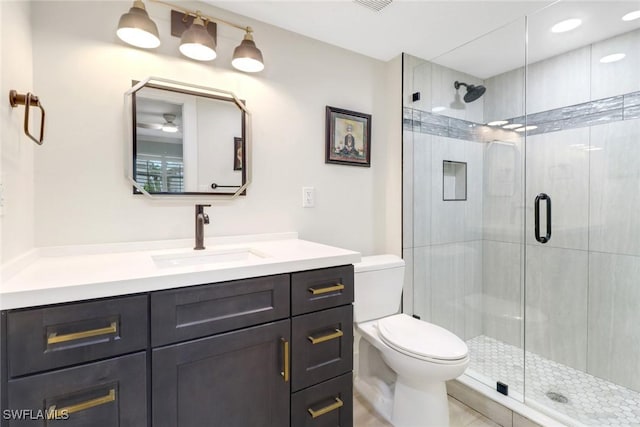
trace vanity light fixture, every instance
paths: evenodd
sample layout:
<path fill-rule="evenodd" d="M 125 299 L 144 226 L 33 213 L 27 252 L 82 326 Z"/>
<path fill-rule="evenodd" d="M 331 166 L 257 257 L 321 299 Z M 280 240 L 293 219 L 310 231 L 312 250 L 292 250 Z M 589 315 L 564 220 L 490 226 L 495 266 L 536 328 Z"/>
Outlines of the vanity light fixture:
<path fill-rule="evenodd" d="M 203 20 L 200 12 L 196 10 L 196 16 L 188 29 L 182 33 L 181 42 L 179 49 L 182 54 L 192 59 L 200 61 L 210 61 L 216 58 L 216 42 L 211 34 L 207 30 L 205 26 L 205 21 Z"/>
<path fill-rule="evenodd" d="M 431 111 L 435 113 L 445 111 L 447 108 L 443 106 L 435 106 L 437 107 L 433 107 Z"/>
<path fill-rule="evenodd" d="M 550 30 L 554 33 L 562 33 L 570 31 L 578 27 L 582 24 L 582 20 L 575 18 L 564 20 L 554 25 Z"/>
<path fill-rule="evenodd" d="M 496 120 L 498 121 L 493 121 L 486 124 L 489 126 L 501 126 L 509 123 L 508 121 L 504 120 Z"/>
<path fill-rule="evenodd" d="M 171 36 L 181 37 L 181 41 L 179 49 L 182 54 L 192 59 L 200 61 L 211 61 L 217 57 L 216 48 L 217 24 L 224 24 L 244 31 L 244 37 L 239 46 L 235 48 L 231 65 L 238 70 L 252 73 L 261 71 L 265 68 L 262 53 L 257 47 L 253 39 L 253 29 L 248 26 L 243 26 L 203 14 L 199 11 L 192 11 L 161 0 L 149 0 L 172 8 L 171 15 Z M 150 48 L 159 46 L 160 42 L 156 25 L 149 17 L 141 0 L 135 0 L 133 6 L 128 13 L 122 15 L 118 28 L 117 35 L 125 42 L 138 47 Z"/>
<path fill-rule="evenodd" d="M 626 55 L 623 53 L 616 53 L 608 55 L 607 55 L 603 57 L 598 61 L 601 63 L 610 63 L 619 61 L 625 58 Z"/>
<path fill-rule="evenodd" d="M 534 130 L 538 128 L 538 126 L 532 125 L 528 125 L 530 126 L 520 127 L 514 130 L 517 132 L 523 132 L 531 130 Z"/>
<path fill-rule="evenodd" d="M 632 21 L 640 18 L 640 10 L 635 10 L 624 15 L 622 18 L 623 21 Z"/>
<path fill-rule="evenodd" d="M 135 0 L 129 11 L 121 16 L 119 22 L 117 32 L 117 36 L 124 42 L 134 46 L 147 49 L 150 48 L 157 48 L 160 44 L 159 34 L 156 24 L 150 18 L 146 10 L 144 3 L 140 0 Z"/>

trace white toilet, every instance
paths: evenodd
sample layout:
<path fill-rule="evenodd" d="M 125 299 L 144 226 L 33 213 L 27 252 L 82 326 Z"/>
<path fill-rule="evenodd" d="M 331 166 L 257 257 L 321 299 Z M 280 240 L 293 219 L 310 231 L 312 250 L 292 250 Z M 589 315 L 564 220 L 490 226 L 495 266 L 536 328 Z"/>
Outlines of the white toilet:
<path fill-rule="evenodd" d="M 469 363 L 468 349 L 464 341 L 444 328 L 414 318 L 405 314 L 399 314 L 405 265 L 403 260 L 393 255 L 362 257 L 362 262 L 355 265 L 355 290 L 354 319 L 356 331 L 361 337 L 358 347 L 355 388 L 380 414 L 397 427 L 449 426 L 448 405 L 445 382 L 461 375 Z"/>

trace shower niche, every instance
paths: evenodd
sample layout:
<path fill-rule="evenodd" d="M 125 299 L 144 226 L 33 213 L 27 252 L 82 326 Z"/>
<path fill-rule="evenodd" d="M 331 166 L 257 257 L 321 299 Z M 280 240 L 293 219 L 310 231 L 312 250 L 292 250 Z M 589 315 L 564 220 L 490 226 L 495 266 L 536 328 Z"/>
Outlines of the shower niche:
<path fill-rule="evenodd" d="M 447 160 L 443 160 L 443 201 L 465 201 L 467 198 L 467 163 Z"/>

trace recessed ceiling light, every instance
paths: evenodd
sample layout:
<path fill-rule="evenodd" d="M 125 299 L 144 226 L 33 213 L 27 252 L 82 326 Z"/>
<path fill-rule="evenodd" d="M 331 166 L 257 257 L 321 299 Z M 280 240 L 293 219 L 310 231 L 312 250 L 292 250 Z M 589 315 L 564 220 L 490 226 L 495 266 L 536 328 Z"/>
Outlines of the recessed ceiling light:
<path fill-rule="evenodd" d="M 517 129 L 516 128 L 516 132 L 523 132 L 531 130 L 534 130 L 538 128 L 538 127 L 534 125 L 530 125 L 530 126 L 521 127 Z"/>
<path fill-rule="evenodd" d="M 631 21 L 640 18 L 640 10 L 636 10 L 628 13 L 623 16 L 622 19 L 624 21 Z"/>
<path fill-rule="evenodd" d="M 607 55 L 601 58 L 600 61 L 602 63 L 610 63 L 614 62 L 619 61 L 625 58 L 626 55 L 623 53 L 617 53 L 613 54 Z"/>
<path fill-rule="evenodd" d="M 568 19 L 560 22 L 554 25 L 550 30 L 554 33 L 562 33 L 570 31 L 578 27 L 582 24 L 582 20 L 575 18 L 571 18 L 573 19 Z"/>
<path fill-rule="evenodd" d="M 505 129 L 514 129 L 518 128 L 522 126 L 522 124 L 514 123 L 510 124 L 509 124 L 502 126 Z"/>
<path fill-rule="evenodd" d="M 432 108 L 432 112 L 440 112 L 446 110 L 447 108 L 443 106 L 437 106 Z"/>
<path fill-rule="evenodd" d="M 486 124 L 489 126 L 501 126 L 508 123 L 508 121 L 504 120 L 496 120 L 498 121 L 493 121 Z"/>

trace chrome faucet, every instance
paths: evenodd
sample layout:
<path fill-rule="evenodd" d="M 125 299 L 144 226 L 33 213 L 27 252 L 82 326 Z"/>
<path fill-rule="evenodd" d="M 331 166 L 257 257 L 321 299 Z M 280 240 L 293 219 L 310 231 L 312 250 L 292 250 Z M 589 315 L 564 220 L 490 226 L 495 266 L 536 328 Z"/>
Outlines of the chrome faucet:
<path fill-rule="evenodd" d="M 195 207 L 195 245 L 194 250 L 205 250 L 204 241 L 204 225 L 209 223 L 209 217 L 204 211 L 204 207 L 209 207 L 212 205 L 196 204 Z"/>

